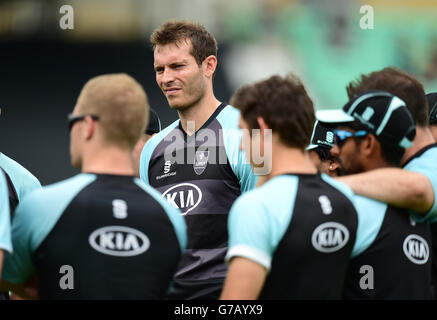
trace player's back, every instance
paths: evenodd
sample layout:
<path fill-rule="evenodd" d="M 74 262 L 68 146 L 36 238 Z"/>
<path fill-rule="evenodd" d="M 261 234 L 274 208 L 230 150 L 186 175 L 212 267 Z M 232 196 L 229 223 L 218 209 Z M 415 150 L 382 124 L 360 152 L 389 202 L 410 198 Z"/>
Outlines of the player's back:
<path fill-rule="evenodd" d="M 164 297 L 169 287 L 186 242 L 185 225 L 179 212 L 161 199 L 159 193 L 132 176 L 96 174 L 82 174 L 62 182 L 45 188 L 32 194 L 18 207 L 13 227 L 13 238 L 20 243 L 18 251 L 29 250 L 38 275 L 40 299 L 158 299 Z M 66 284 L 62 288 L 60 279 L 67 270 L 73 271 L 73 289 Z M 29 233 L 30 248 L 19 248 L 24 245 L 17 232 Z M 25 261 L 15 261 L 15 266 L 25 265 Z M 29 212 L 33 206 L 35 211 L 33 215 Z M 19 277 L 10 281 L 20 282 Z M 8 267 L 14 267 L 14 263 L 9 263 Z"/>
<path fill-rule="evenodd" d="M 417 299 L 431 299 L 431 236 L 429 224 L 415 222 L 407 210 L 393 207 L 381 202 L 355 195 L 355 203 L 359 218 L 357 241 L 362 244 L 354 247 L 354 255 L 349 265 L 345 284 L 344 299 L 374 299 L 378 300 Z"/>
<path fill-rule="evenodd" d="M 353 246 L 358 221 L 353 205 L 344 194 L 317 175 L 297 175 L 298 179 L 296 195 L 291 220 L 273 256 L 271 271 L 267 278 L 266 283 L 260 296 L 261 299 L 336 299 L 341 297 L 342 287 L 350 254 Z"/>
<path fill-rule="evenodd" d="M 354 206 L 350 199 L 352 192 L 345 187 L 346 193 L 342 192 L 328 176 L 316 174 L 285 174 L 273 178 L 262 186 L 242 196 L 234 205 L 230 218 L 230 249 L 226 258 L 234 256 L 248 257 L 260 263 L 269 271 L 259 299 L 340 299 L 347 267 L 355 240 L 358 221 Z"/>

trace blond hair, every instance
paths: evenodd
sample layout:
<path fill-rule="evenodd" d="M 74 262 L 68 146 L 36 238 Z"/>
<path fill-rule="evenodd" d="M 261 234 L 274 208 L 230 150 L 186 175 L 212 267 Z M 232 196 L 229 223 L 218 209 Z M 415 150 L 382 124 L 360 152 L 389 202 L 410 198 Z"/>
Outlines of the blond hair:
<path fill-rule="evenodd" d="M 147 96 L 142 86 L 134 79 L 126 74 L 121 73 L 119 74 L 108 74 L 95 77 L 89 80 L 83 88 L 79 97 L 77 106 L 79 114 L 91 114 L 99 117 L 98 122 L 102 129 L 103 142 L 109 145 L 115 145 L 124 149 L 132 149 L 144 131 L 149 122 L 149 105 Z"/>

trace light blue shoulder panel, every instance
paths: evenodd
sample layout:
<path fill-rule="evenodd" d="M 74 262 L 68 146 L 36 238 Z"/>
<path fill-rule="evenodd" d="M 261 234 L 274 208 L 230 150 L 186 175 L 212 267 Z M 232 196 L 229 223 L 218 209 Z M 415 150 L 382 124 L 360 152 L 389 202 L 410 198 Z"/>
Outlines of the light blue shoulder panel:
<path fill-rule="evenodd" d="M 66 208 L 79 192 L 96 179 L 95 174 L 80 174 L 73 177 L 32 192 L 21 202 L 16 209 L 12 225 L 12 242 L 15 254 L 6 256 L 2 275 L 5 280 L 15 283 L 25 283 L 30 275 L 31 276 L 35 269 L 33 262 L 33 254 L 42 242 L 54 227 Z"/>
<path fill-rule="evenodd" d="M 278 245 L 289 225 L 292 217 L 298 186 L 298 177 L 289 175 L 275 177 L 260 187 L 246 193 L 239 197 L 234 203 L 231 209 L 228 220 L 229 244 L 229 249 L 225 259 L 228 261 L 233 257 L 238 256 L 247 258 L 256 262 L 270 270 L 272 257 Z"/>
<path fill-rule="evenodd" d="M 246 157 L 245 153 L 240 148 L 242 133 L 238 126 L 240 114 L 239 110 L 228 104 L 219 114 L 217 118 L 223 130 L 223 135 L 224 143 L 229 163 L 235 175 L 239 180 L 242 193 L 255 188 L 258 177 L 254 174 L 251 166 Z"/>
<path fill-rule="evenodd" d="M 434 193 L 434 202 L 432 206 L 428 212 L 424 215 L 416 214 L 412 212 L 415 219 L 420 222 L 427 221 L 431 223 L 437 222 L 437 147 L 433 147 L 428 150 L 420 156 L 410 161 L 403 169 L 420 173 L 424 175 L 428 178 L 431 183 Z"/>
<path fill-rule="evenodd" d="M 0 154 L 0 167 L 4 169 L 9 176 L 15 188 L 17 193 L 18 199 L 20 201 L 29 193 L 36 189 L 40 189 L 41 185 L 38 179 L 31 173 L 25 168 L 14 160 L 1 153 Z"/>
<path fill-rule="evenodd" d="M 141 153 L 140 158 L 139 169 L 140 179 L 149 185 L 148 173 L 148 169 L 150 160 L 153 152 L 159 143 L 179 124 L 179 120 L 176 121 L 149 139 L 145 144 Z"/>

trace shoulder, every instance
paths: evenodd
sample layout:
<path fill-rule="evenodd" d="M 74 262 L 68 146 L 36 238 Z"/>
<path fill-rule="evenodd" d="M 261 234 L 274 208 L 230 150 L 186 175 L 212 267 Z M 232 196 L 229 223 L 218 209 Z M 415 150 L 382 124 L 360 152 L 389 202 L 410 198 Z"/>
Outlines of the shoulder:
<path fill-rule="evenodd" d="M 435 160 L 437 157 L 437 144 L 436 144 L 431 147 L 427 149 L 423 152 L 419 151 L 420 155 L 415 156 L 409 161 L 407 163 L 404 167 L 404 169 L 411 170 L 413 170 L 418 167 L 433 168 L 437 168 L 437 163 Z"/>
<path fill-rule="evenodd" d="M 285 212 L 289 211 L 297 191 L 298 181 L 298 177 L 292 175 L 280 176 L 271 179 L 261 186 L 242 194 L 235 202 L 232 209 L 244 212 L 247 214 L 252 214 L 249 212 L 265 212 L 269 211 L 273 215 L 281 215 Z"/>
<path fill-rule="evenodd" d="M 355 199 L 355 195 L 351 188 L 345 184 L 332 178 L 326 174 L 322 173 L 324 174 L 321 174 L 321 178 L 328 184 L 339 191 L 340 192 L 345 196 L 353 203 Z"/>
<path fill-rule="evenodd" d="M 14 187 L 18 189 L 20 194 L 23 188 L 27 192 L 37 188 L 42 187 L 39 181 L 33 174 L 20 164 L 14 160 L 1 153 L 0 154 L 0 165 L 10 177 L 14 185 Z"/>
<path fill-rule="evenodd" d="M 177 127 L 180 121 L 180 119 L 176 120 L 171 124 L 162 130 L 158 133 L 152 136 L 146 143 L 144 148 L 150 149 L 154 149 L 170 132 Z"/>
<path fill-rule="evenodd" d="M 354 204 L 356 208 L 359 213 L 366 213 L 366 214 L 370 212 L 377 213 L 385 213 L 386 210 L 388 206 L 387 204 L 379 201 L 362 196 L 358 195 L 354 195 Z"/>
<path fill-rule="evenodd" d="M 152 159 L 152 155 L 157 147 L 157 146 L 161 144 L 164 139 L 178 126 L 180 120 L 176 120 L 170 125 L 165 128 L 161 131 L 150 138 L 145 144 L 141 152 L 139 168 L 140 178 L 148 183 L 148 179 L 149 163 Z"/>
<path fill-rule="evenodd" d="M 427 177 L 431 182 L 433 186 L 435 192 L 437 189 L 437 144 L 435 144 L 420 150 L 416 156 L 415 156 L 404 165 L 404 169 L 410 171 L 416 172 L 421 174 Z"/>
<path fill-rule="evenodd" d="M 49 185 L 33 191 L 21 202 L 19 206 L 21 209 L 37 205 L 37 208 L 46 208 L 71 199 L 81 190 L 87 185 L 92 182 L 96 179 L 96 175 L 82 173 L 75 176 L 65 180 Z"/>
<path fill-rule="evenodd" d="M 221 111 L 217 116 L 216 118 L 219 122 L 223 129 L 238 129 L 238 124 L 240 115 L 240 111 L 236 108 L 228 104 Z"/>
<path fill-rule="evenodd" d="M 14 232 L 25 234 L 30 238 L 34 249 L 36 248 L 51 229 L 70 202 L 74 199 L 80 190 L 90 183 L 95 180 L 96 176 L 92 174 L 80 174 L 71 178 L 33 191 L 28 195 L 19 203 L 15 212 L 13 223 Z"/>
<path fill-rule="evenodd" d="M 7 189 L 6 180 L 3 170 L 0 169 L 0 191 L 3 192 L 1 193 L 6 192 Z"/>

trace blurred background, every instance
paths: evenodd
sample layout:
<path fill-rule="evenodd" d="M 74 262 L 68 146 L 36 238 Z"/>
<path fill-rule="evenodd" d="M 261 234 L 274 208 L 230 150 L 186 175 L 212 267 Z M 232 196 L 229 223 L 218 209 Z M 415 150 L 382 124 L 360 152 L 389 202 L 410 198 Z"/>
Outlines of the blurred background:
<path fill-rule="evenodd" d="M 0 151 L 22 164 L 46 185 L 78 173 L 69 164 L 69 138 L 66 117 L 72 110 L 83 85 L 90 78 L 103 73 L 126 72 L 135 78 L 144 86 L 152 106 L 159 114 L 165 126 L 177 119 L 177 114 L 169 108 L 165 98 L 156 84 L 153 66 L 153 54 L 149 41 L 150 33 L 168 18 L 191 19 L 202 23 L 219 41 L 219 64 L 214 83 L 216 98 L 226 102 L 239 86 L 279 73 L 294 72 L 302 78 L 315 104 L 316 109 L 341 107 L 347 100 L 345 85 L 362 74 L 389 66 L 395 66 L 412 74 L 422 81 L 427 92 L 437 91 L 437 0 L 431 0 L 170 0 L 73 0 L 69 2 L 53 0 L 0 0 L 0 107 L 2 111 L 0 118 Z M 64 4 L 73 7 L 74 29 L 62 30 L 60 21 L 65 14 L 59 11 Z M 359 11 L 362 5 L 372 5 L 374 16 L 373 29 L 360 29 L 360 21 L 367 14 Z"/>

